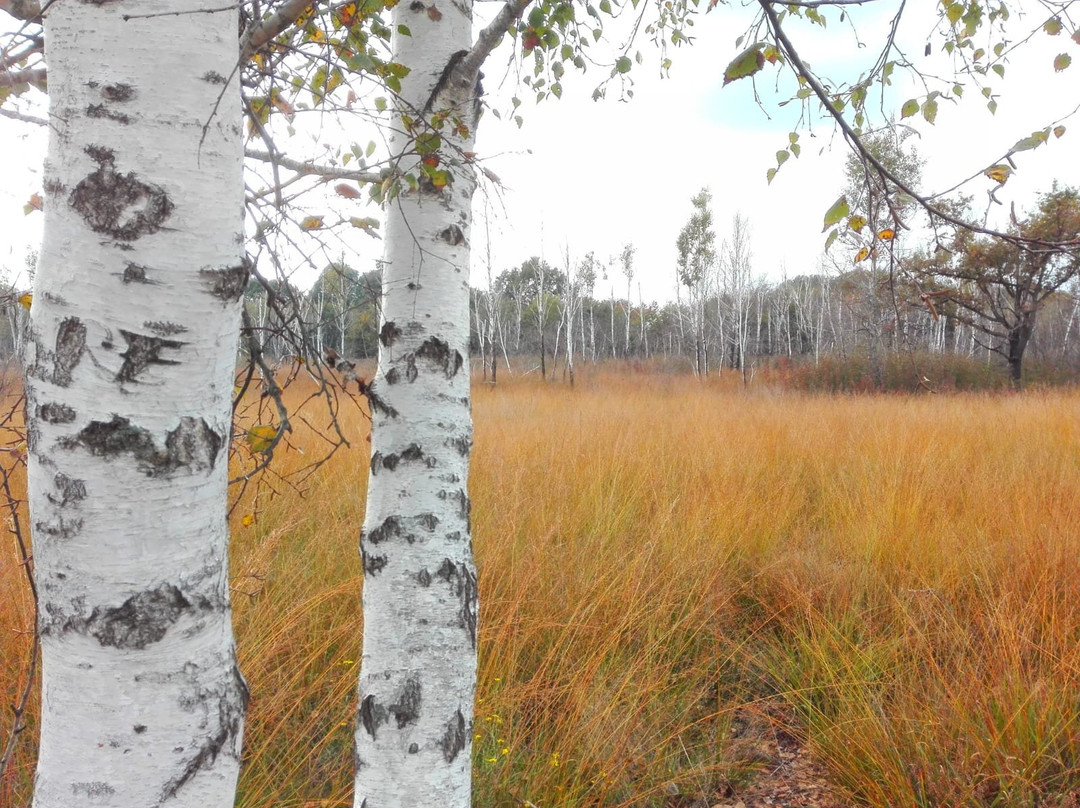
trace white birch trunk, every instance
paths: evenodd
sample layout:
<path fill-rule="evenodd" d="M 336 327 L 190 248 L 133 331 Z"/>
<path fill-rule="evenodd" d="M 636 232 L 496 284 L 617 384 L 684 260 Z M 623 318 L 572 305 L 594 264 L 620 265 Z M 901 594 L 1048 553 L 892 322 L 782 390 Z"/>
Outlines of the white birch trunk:
<path fill-rule="evenodd" d="M 402 84 L 401 107 L 415 120 L 448 110 L 440 157 L 453 174 L 453 182 L 442 190 L 422 180 L 418 191 L 405 191 L 388 207 L 378 372 L 368 395 L 373 419 L 371 473 L 361 547 L 364 563 L 364 639 L 359 688 L 355 802 L 356 808 L 463 808 L 470 804 L 472 723 L 476 668 L 477 590 L 471 543 L 467 483 L 471 433 L 468 361 L 471 198 L 476 184 L 470 166 L 454 154 L 471 151 L 477 98 L 476 75 L 466 79 L 455 68 L 471 45 L 471 2 L 437 4 L 441 14 L 429 14 L 430 3 L 419 0 L 394 7 L 394 27 L 407 26 L 412 35 L 394 38 L 394 59 L 412 69 Z M 398 133 L 392 147 L 396 154 L 412 150 L 410 139 Z M 418 173 L 415 155 L 404 156 L 401 171 Z M 454 116 L 467 126 L 468 133 L 452 133 Z"/>
<path fill-rule="evenodd" d="M 246 693 L 235 659 L 227 571 L 226 485 L 239 302 L 249 274 L 242 258 L 242 157 L 236 80 L 228 81 L 237 60 L 237 10 L 207 14 L 196 0 L 99 0 L 52 5 L 46 15 L 51 137 L 45 172 L 45 225 L 26 356 L 30 502 L 43 654 L 42 724 L 34 808 L 182 806 L 224 808 L 234 803 Z"/>

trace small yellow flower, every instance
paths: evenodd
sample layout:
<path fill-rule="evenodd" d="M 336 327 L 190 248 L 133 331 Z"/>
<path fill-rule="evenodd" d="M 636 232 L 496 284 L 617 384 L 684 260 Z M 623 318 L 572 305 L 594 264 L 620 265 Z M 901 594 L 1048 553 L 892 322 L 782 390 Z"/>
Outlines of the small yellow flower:
<path fill-rule="evenodd" d="M 510 752 L 509 748 L 503 746 L 502 750 L 502 754 L 503 756 L 507 756 Z"/>
<path fill-rule="evenodd" d="M 559 756 L 558 752 L 552 752 L 550 758 L 549 765 L 554 768 L 559 766 Z"/>

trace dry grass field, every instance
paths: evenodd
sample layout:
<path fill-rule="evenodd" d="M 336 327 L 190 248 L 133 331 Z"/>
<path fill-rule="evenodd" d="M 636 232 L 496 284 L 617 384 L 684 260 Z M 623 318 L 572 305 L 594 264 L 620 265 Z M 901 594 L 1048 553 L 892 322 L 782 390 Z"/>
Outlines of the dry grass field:
<path fill-rule="evenodd" d="M 741 391 L 674 375 L 586 374 L 575 388 L 529 379 L 474 386 L 475 446 L 471 490 L 481 598 L 481 676 L 475 727 L 475 793 L 477 806 L 709 806 L 731 802 L 785 764 L 776 752 L 778 737 L 813 758 L 835 801 L 848 806 L 1080 807 L 1080 395 L 1074 392 L 906 397 L 833 397 Z M 340 452 L 309 481 L 303 498 L 279 484 L 279 496 L 249 494 L 233 514 L 234 607 L 241 661 L 252 691 L 240 800 L 242 808 L 309 808 L 351 805 L 351 744 L 360 643 L 358 538 L 366 477 L 365 421 L 356 408 L 346 408 L 346 430 L 355 448 Z M 22 672 L 30 610 L 11 538 L 0 539 L 0 699 L 12 703 Z M 27 805 L 33 755 L 33 722 L 0 789 L 2 806 Z M 300 467 L 320 450 L 320 439 L 297 428 L 293 442 L 305 452 L 282 456 L 280 471 Z"/>

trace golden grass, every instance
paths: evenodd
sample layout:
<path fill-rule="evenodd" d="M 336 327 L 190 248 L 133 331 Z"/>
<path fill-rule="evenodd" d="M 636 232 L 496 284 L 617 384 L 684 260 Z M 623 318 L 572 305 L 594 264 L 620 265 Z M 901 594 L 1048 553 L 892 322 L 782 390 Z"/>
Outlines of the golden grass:
<path fill-rule="evenodd" d="M 825 765 L 835 786 L 857 803 L 874 806 L 1066 806 L 1080 783 L 1080 396 L 1075 393 L 939 397 L 822 397 L 752 394 L 676 376 L 597 374 L 580 376 L 576 389 L 530 380 L 475 387 L 476 436 L 471 487 L 481 595 L 481 679 L 475 727 L 475 802 L 482 806 L 668 806 L 712 798 L 760 764 L 731 729 L 747 712 L 787 724 Z M 252 692 L 239 805 L 245 808 L 307 808 L 351 805 L 351 743 L 360 642 L 358 537 L 367 469 L 363 418 L 346 407 L 346 429 L 356 448 L 337 455 L 313 478 L 303 499 L 291 493 L 242 503 L 234 514 L 234 607 L 241 662 Z M 24 640 L 10 629 L 26 626 L 27 606 L 5 541 L 0 572 L 0 696 L 10 702 Z M 0 804 L 26 804 L 33 748 L 28 736 L 15 771 L 0 786 Z M 281 458 L 294 468 L 311 459 L 319 441 L 297 430 L 294 441 L 306 454 Z M 259 520 L 243 528 L 240 517 L 255 512 Z"/>

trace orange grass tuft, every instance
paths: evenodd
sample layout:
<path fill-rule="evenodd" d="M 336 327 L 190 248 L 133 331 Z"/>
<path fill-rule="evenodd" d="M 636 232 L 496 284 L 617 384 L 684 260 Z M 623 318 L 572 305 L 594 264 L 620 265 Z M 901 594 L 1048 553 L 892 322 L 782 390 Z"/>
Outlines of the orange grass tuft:
<path fill-rule="evenodd" d="M 764 764 L 736 730 L 745 715 L 759 714 L 800 738 L 824 765 L 835 788 L 857 805 L 1071 805 L 1080 779 L 1080 396 L 1074 393 L 938 397 L 827 397 L 743 394 L 731 387 L 677 376 L 594 372 L 580 375 L 575 389 L 530 378 L 475 386 L 476 435 L 471 490 L 481 592 L 480 685 L 474 729 L 476 805 L 673 806 L 721 797 Z M 282 485 L 276 498 L 249 491 L 233 513 L 233 597 L 241 664 L 252 690 L 239 804 L 245 808 L 350 806 L 361 574 L 357 548 L 367 471 L 366 422 L 357 407 L 344 407 L 346 435 L 355 448 L 336 454 L 308 483 L 304 498 Z M 11 703 L 25 651 L 28 605 L 8 541 L 0 543 L 0 697 Z M 27 732 L 15 766 L 0 785 L 0 804 L 28 804 L 34 734 Z M 278 458 L 282 474 L 311 462 L 322 442 L 298 421 L 291 451 Z"/>

